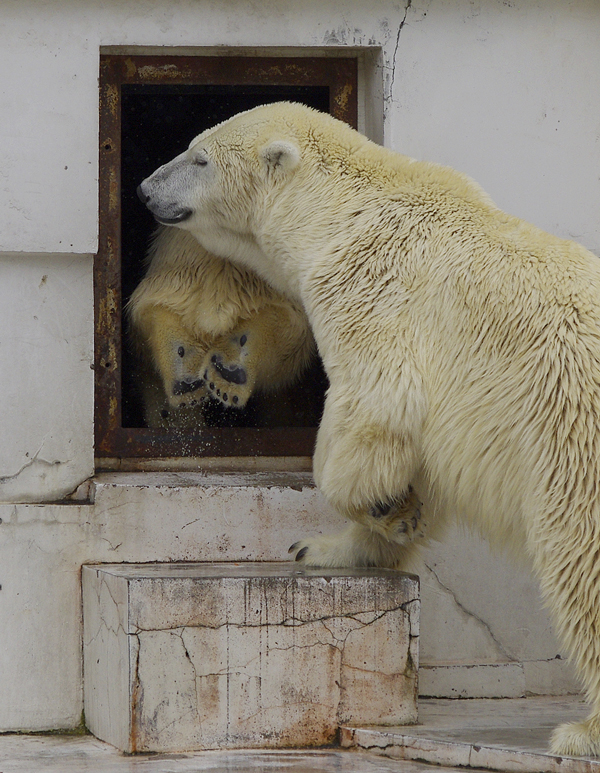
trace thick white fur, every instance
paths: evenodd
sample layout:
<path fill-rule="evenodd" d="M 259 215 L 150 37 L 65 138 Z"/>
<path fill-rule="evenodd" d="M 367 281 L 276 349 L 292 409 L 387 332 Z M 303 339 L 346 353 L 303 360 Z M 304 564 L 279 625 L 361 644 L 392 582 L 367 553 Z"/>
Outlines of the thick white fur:
<path fill-rule="evenodd" d="M 151 362 L 159 376 L 170 407 L 195 406 L 204 396 L 212 383 L 214 397 L 231 406 L 242 407 L 254 390 L 272 390 L 294 381 L 306 367 L 314 353 L 314 343 L 306 317 L 298 303 L 289 301 L 250 270 L 238 267 L 207 252 L 192 235 L 182 230 L 160 227 L 155 235 L 149 252 L 147 273 L 132 295 L 128 308 L 134 339 L 146 360 Z M 158 390 L 152 372 L 142 376 L 147 419 L 152 426 L 174 424 L 182 416 L 181 412 L 170 412 L 167 420 L 161 417 L 162 402 L 157 397 Z M 218 355 L 225 364 L 243 367 L 248 377 L 243 385 L 227 382 L 215 368 L 211 358 Z M 174 385 L 183 382 L 203 381 L 203 386 L 183 393 L 174 392 Z M 193 409 L 192 420 L 201 421 L 201 412 Z"/>
<path fill-rule="evenodd" d="M 499 210 L 472 180 L 450 169 L 416 161 L 380 147 L 330 117 L 298 105 L 280 104 L 250 110 L 198 137 L 183 154 L 143 183 L 151 211 L 171 218 L 179 203 L 182 227 L 217 254 L 254 269 L 283 293 L 300 300 L 307 312 L 331 384 L 313 461 L 316 481 L 329 501 L 357 524 L 339 538 L 308 539 L 294 547 L 308 564 L 349 565 L 370 562 L 401 567 L 411 549 L 385 518 L 372 517 L 372 503 L 401 499 L 411 481 L 433 506 L 433 530 L 447 513 L 456 513 L 490 537 L 529 555 L 558 629 L 586 687 L 593 713 L 585 724 L 560 726 L 551 740 L 555 754 L 595 755 L 600 747 L 600 262 L 582 246 L 556 238 Z M 295 148 L 296 163 L 269 163 L 269 144 L 284 152 L 286 144 Z M 191 167 L 199 152 L 206 162 L 202 168 Z"/>

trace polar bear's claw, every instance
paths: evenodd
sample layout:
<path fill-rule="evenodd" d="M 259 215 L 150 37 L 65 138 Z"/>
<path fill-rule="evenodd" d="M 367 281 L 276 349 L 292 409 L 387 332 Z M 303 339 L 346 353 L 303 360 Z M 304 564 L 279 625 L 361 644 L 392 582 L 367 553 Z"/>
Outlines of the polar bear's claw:
<path fill-rule="evenodd" d="M 295 560 L 307 567 L 333 568 L 376 567 L 396 568 L 406 552 L 411 549 L 405 545 L 400 545 L 398 541 L 393 541 L 359 523 L 353 523 L 344 531 L 338 534 L 317 536 L 296 542 L 290 547 L 290 552 L 295 553 Z"/>
<path fill-rule="evenodd" d="M 403 496 L 383 502 L 377 502 L 368 509 L 368 515 L 376 521 L 376 529 L 389 539 L 403 544 L 407 542 L 416 540 L 424 535 L 424 524 L 421 524 L 421 504 L 412 486 L 409 486 Z"/>

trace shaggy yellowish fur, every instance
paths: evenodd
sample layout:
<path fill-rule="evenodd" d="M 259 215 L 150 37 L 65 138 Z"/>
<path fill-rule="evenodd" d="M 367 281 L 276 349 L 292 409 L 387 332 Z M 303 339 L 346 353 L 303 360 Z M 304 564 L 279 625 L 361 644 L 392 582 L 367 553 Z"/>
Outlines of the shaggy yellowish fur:
<path fill-rule="evenodd" d="M 210 392 L 225 405 L 242 408 L 254 390 L 271 390 L 295 381 L 313 356 L 314 344 L 306 317 L 298 303 L 288 301 L 252 272 L 211 255 L 188 232 L 170 228 L 159 228 L 152 242 L 147 273 L 132 295 L 128 308 L 134 339 L 146 360 L 150 360 L 159 375 L 171 408 L 196 405 Z M 153 374 L 148 374 L 143 381 L 147 419 L 151 426 L 176 423 L 181 413 L 172 413 L 167 421 L 161 418 L 161 403 Z M 201 412 L 195 410 L 194 418 L 201 422 Z"/>
<path fill-rule="evenodd" d="M 432 535 L 454 513 L 499 542 L 529 555 L 557 627 L 586 688 L 593 710 L 586 723 L 560 726 L 550 746 L 556 754 L 600 755 L 600 261 L 583 247 L 555 237 L 499 210 L 472 180 L 450 169 L 414 160 L 382 148 L 328 116 L 298 105 L 280 103 L 243 113 L 194 139 L 189 149 L 141 184 L 148 206 L 158 219 L 185 229 L 216 254 L 253 269 L 283 293 L 301 302 L 307 313 L 331 384 L 314 456 L 314 477 L 331 504 L 355 523 L 338 537 L 305 539 L 293 547 L 297 556 L 309 565 L 342 566 L 373 564 L 402 567 L 418 543 L 419 529 L 412 529 L 407 494 L 411 481 L 426 503 L 428 527 Z"/>

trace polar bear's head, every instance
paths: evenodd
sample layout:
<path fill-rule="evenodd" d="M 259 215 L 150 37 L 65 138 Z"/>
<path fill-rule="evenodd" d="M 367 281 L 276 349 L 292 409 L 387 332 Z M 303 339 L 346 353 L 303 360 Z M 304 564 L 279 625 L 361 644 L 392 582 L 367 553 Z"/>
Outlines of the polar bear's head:
<path fill-rule="evenodd" d="M 277 103 L 241 113 L 196 137 L 186 151 L 158 169 L 138 186 L 138 195 L 159 223 L 175 226 L 192 232 L 205 248 L 223 257 L 249 262 L 243 257 L 257 249 L 251 226 L 273 186 L 294 172 L 300 161 L 300 147 L 287 116 L 289 112 L 311 110 L 299 105 Z"/>

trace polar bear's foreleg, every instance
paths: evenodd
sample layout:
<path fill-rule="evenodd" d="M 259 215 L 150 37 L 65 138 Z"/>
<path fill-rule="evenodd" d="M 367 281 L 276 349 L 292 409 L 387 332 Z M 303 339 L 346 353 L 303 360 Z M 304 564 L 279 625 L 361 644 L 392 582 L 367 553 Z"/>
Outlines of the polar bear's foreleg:
<path fill-rule="evenodd" d="M 297 559 L 310 566 L 374 566 L 397 567 L 425 536 L 425 527 L 420 512 L 421 502 L 409 482 L 417 467 L 416 444 L 409 431 L 383 426 L 380 422 L 362 421 L 360 406 L 345 394 L 337 401 L 330 390 L 318 435 L 314 459 L 314 474 L 316 483 L 329 502 L 344 516 L 356 522 L 340 535 L 302 540 L 291 547 Z"/>

